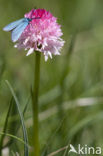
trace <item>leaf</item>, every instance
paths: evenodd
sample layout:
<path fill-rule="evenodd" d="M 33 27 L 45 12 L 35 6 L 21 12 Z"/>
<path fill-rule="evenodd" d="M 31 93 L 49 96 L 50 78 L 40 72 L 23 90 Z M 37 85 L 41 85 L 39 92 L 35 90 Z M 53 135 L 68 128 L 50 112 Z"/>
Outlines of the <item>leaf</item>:
<path fill-rule="evenodd" d="M 11 134 L 6 133 L 2 132 L 0 132 L 0 135 L 12 137 L 11 138 L 18 140 L 16 141 L 19 141 L 27 146 L 29 145 L 27 144 L 20 138 Z"/>
<path fill-rule="evenodd" d="M 13 138 L 9 140 L 2 148 L 5 148 L 11 145 L 12 144 L 13 144 L 14 139 Z M 23 110 L 23 114 L 22 112 L 23 116 L 23 118 L 27 109 L 28 103 L 29 105 L 30 95 L 27 101 Z M 19 130 L 20 126 L 20 122 L 17 122 L 16 125 L 17 125 L 16 128 L 16 132 Z M 14 119 L 14 121 L 15 121 L 15 120 Z"/>
<path fill-rule="evenodd" d="M 25 143 L 24 148 L 24 155 L 27 156 L 28 156 L 28 147 L 26 146 L 28 143 L 28 138 L 27 133 L 24 122 L 23 116 L 20 109 L 20 105 L 15 93 L 11 85 L 8 81 L 7 79 L 6 82 L 8 86 L 15 101 L 17 109 L 18 109 L 18 112 L 19 114 L 22 127 L 24 140 Z"/>
<path fill-rule="evenodd" d="M 5 121 L 4 127 L 3 130 L 4 134 L 6 133 L 6 131 L 8 123 L 9 116 L 12 105 L 12 98 L 10 101 L 9 107 Z M 0 143 L 0 156 L 2 151 L 3 142 L 5 135 L 3 135 L 2 135 Z"/>

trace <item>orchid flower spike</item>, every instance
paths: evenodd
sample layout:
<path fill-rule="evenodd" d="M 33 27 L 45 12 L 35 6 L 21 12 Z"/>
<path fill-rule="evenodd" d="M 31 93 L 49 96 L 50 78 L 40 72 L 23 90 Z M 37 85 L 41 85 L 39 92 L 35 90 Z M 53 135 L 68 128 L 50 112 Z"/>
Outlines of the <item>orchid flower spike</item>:
<path fill-rule="evenodd" d="M 64 43 L 63 39 L 61 37 L 63 34 L 61 30 L 61 26 L 57 23 L 57 18 L 54 17 L 50 12 L 45 10 L 46 9 L 32 9 L 30 12 L 25 14 L 23 18 L 17 21 L 11 23 L 5 27 L 4 28 L 3 30 L 6 31 L 11 31 L 12 35 L 12 41 L 17 43 L 13 46 L 20 49 L 23 48 L 28 51 L 26 55 L 27 56 L 31 54 L 35 51 L 41 52 L 44 54 L 45 60 L 46 62 L 48 59 L 48 57 L 52 58 L 52 55 L 60 55 L 61 48 L 63 47 Z"/>

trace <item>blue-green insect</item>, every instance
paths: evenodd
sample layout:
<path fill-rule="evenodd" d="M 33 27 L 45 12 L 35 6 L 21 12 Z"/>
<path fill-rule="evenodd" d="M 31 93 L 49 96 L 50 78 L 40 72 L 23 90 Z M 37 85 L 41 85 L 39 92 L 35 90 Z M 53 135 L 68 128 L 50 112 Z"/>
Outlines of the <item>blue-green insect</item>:
<path fill-rule="evenodd" d="M 11 37 L 13 42 L 16 42 L 19 38 L 23 32 L 25 28 L 29 25 L 32 20 L 33 19 L 39 19 L 39 17 L 35 17 L 35 18 L 23 18 L 19 20 L 13 22 L 9 24 L 2 29 L 5 31 L 11 31 Z"/>

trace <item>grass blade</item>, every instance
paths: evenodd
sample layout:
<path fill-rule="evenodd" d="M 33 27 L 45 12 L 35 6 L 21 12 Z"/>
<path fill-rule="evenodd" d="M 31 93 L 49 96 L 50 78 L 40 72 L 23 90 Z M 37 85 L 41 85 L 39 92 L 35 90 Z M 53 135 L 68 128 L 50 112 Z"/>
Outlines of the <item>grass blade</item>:
<path fill-rule="evenodd" d="M 23 118 L 24 116 L 26 111 L 30 100 L 30 95 L 26 103 L 22 113 L 23 114 Z M 5 148 L 11 145 L 12 144 L 13 144 L 14 139 L 12 138 L 8 141 L 9 142 L 2 147 L 3 148 Z M 17 125 L 16 132 L 19 130 L 20 126 L 20 122 L 18 122 Z"/>
<path fill-rule="evenodd" d="M 3 142 L 5 135 L 8 123 L 9 116 L 12 105 L 12 100 L 11 98 L 8 111 L 6 117 L 4 127 L 3 129 L 4 135 L 2 135 L 0 143 L 0 156 L 2 155 L 2 152 Z"/>
<path fill-rule="evenodd" d="M 6 133 L 2 132 L 0 132 L 0 135 L 5 136 L 7 136 L 11 138 L 15 139 L 20 142 L 27 146 L 29 145 L 24 142 L 26 141 L 24 141 L 20 138 L 11 134 Z"/>
<path fill-rule="evenodd" d="M 6 82 L 8 86 L 15 101 L 17 109 L 18 109 L 18 112 L 19 114 L 22 127 L 24 140 L 25 143 L 24 148 L 24 155 L 26 156 L 30 155 L 28 153 L 28 147 L 25 145 L 28 144 L 28 138 L 27 133 L 24 122 L 23 115 L 22 114 L 19 106 L 20 106 L 19 102 L 12 87 L 10 83 L 6 80 Z"/>

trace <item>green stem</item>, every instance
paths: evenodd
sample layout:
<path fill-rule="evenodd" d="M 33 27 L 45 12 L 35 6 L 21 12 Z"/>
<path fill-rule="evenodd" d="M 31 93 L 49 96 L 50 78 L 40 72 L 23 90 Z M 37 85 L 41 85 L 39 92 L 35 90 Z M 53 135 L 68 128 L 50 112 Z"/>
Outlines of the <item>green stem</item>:
<path fill-rule="evenodd" d="M 34 138 L 33 142 L 34 154 L 36 156 L 40 156 L 39 141 L 39 127 L 38 122 L 39 124 L 38 117 L 38 98 L 39 88 L 40 72 L 40 56 L 41 56 L 40 52 L 37 52 L 36 50 L 35 55 L 36 53 L 35 60 L 35 64 L 34 79 L 34 85 L 32 97 L 32 101 L 33 115 L 33 132 Z"/>

